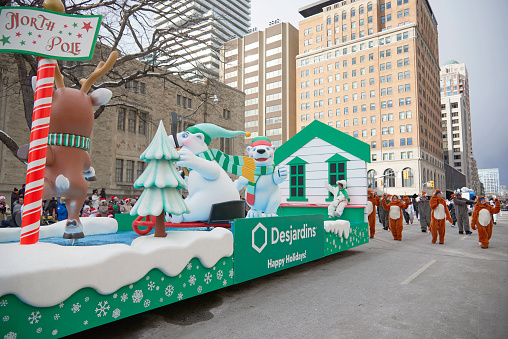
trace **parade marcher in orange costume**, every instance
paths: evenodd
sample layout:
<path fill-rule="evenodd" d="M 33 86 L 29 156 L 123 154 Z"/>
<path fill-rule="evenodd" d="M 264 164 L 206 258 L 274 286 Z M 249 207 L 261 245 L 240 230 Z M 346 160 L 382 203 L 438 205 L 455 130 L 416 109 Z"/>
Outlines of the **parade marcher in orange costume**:
<path fill-rule="evenodd" d="M 368 216 L 368 221 L 370 233 L 370 238 L 374 238 L 375 232 L 376 207 L 376 206 L 380 207 L 380 200 L 378 196 L 374 195 L 373 191 L 369 189 L 368 192 L 367 210 Z"/>
<path fill-rule="evenodd" d="M 436 243 L 439 234 L 439 243 L 444 245 L 445 231 L 445 219 L 452 223 L 453 223 L 451 216 L 446 204 L 446 200 L 441 197 L 441 190 L 434 190 L 433 195 L 429 202 L 431 210 L 431 219 L 430 230 L 432 234 L 432 243 Z"/>
<path fill-rule="evenodd" d="M 403 223 L 402 209 L 407 209 L 410 203 L 409 197 L 404 196 L 405 203 L 403 203 L 399 200 L 397 195 L 394 195 L 391 202 L 387 205 L 385 199 L 382 200 L 382 203 L 384 210 L 388 211 L 389 217 L 389 227 L 395 240 L 401 241 L 402 237 Z"/>
<path fill-rule="evenodd" d="M 478 232 L 479 240 L 481 248 L 486 249 L 489 245 L 489 241 L 492 235 L 493 222 L 492 221 L 492 214 L 497 214 L 500 210 L 500 203 L 498 199 L 495 199 L 495 207 L 491 206 L 486 200 L 483 196 L 479 196 L 476 204 L 472 214 L 471 228 L 475 231 L 478 227 Z"/>

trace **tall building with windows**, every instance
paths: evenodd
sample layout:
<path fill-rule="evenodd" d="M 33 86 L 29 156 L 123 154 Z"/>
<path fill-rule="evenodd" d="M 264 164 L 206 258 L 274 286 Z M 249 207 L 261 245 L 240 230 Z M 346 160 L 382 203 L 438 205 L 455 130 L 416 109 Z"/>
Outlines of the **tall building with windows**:
<path fill-rule="evenodd" d="M 450 60 L 441 67 L 440 76 L 441 110 L 443 133 L 444 162 L 451 166 L 462 173 L 466 176 L 466 182 L 468 187 L 473 187 L 474 168 L 472 162 L 473 156 L 471 126 L 469 87 L 469 81 L 468 72 L 465 64 L 454 60 Z"/>
<path fill-rule="evenodd" d="M 499 170 L 498 168 L 494 168 L 490 169 L 478 169 L 479 177 L 484 186 L 484 190 L 486 195 L 496 194 L 500 193 Z"/>
<path fill-rule="evenodd" d="M 297 130 L 302 129 L 314 119 L 318 119 L 351 135 L 371 145 L 371 162 L 368 166 L 368 185 L 372 188 L 382 188 L 393 194 L 412 194 L 433 190 L 424 184 L 433 180 L 435 188 L 445 190 L 445 181 L 439 89 L 439 63 L 437 23 L 428 0 L 329 0 L 316 2 L 300 9 L 300 13 L 304 18 L 299 22 L 300 50 L 297 59 Z"/>
<path fill-rule="evenodd" d="M 248 145 L 252 139 L 257 136 L 268 136 L 275 146 L 279 146 L 295 134 L 296 124 L 296 94 L 295 59 L 298 52 L 298 30 L 290 24 L 275 21 L 264 31 L 255 31 L 242 38 L 235 39 L 226 43 L 221 50 L 225 60 L 224 67 L 221 71 L 221 79 L 225 84 L 245 92 L 245 130 L 251 132 L 251 139 L 245 139 Z"/>
<path fill-rule="evenodd" d="M 251 0 L 237 0 L 233 1 L 223 0 L 172 0 L 170 1 L 161 1 L 159 5 L 162 10 L 166 9 L 169 14 L 163 17 L 155 17 L 157 28 L 177 27 L 187 20 L 191 21 L 197 18 L 199 23 L 192 27 L 180 30 L 179 35 L 189 35 L 185 40 L 176 37 L 173 43 L 167 47 L 171 54 L 177 56 L 177 60 L 173 66 L 174 72 L 185 73 L 186 78 L 192 79 L 205 77 L 218 78 L 221 61 L 219 57 L 221 45 L 235 36 L 241 37 L 248 33 L 250 25 L 250 6 Z"/>

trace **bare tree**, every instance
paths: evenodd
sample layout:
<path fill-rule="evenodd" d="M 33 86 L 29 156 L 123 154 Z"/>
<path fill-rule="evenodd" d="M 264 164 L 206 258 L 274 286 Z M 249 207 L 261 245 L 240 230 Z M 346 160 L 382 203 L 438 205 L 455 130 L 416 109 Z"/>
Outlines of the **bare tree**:
<path fill-rule="evenodd" d="M 104 78 L 104 82 L 94 85 L 92 89 L 103 88 L 119 88 L 128 83 L 149 77 L 163 79 L 179 87 L 190 95 L 198 98 L 202 102 L 206 102 L 216 91 L 209 87 L 220 86 L 216 81 L 206 81 L 207 86 L 200 87 L 199 93 L 195 91 L 196 86 L 187 86 L 185 82 L 175 80 L 175 75 L 183 79 L 196 75 L 203 80 L 212 78 L 204 66 L 187 71 L 177 69 L 176 64 L 184 59 L 200 66 L 198 58 L 190 51 L 186 49 L 190 42 L 209 46 L 212 44 L 209 38 L 203 39 L 195 32 L 206 23 L 212 21 L 220 22 L 227 19 L 217 15 L 209 16 L 198 15 L 193 11 L 182 11 L 181 0 L 158 1 L 154 0 L 102 0 L 62 0 L 66 8 L 66 14 L 87 15 L 102 15 L 103 17 L 94 59 L 83 62 L 59 62 L 59 68 L 68 86 L 79 86 L 80 79 L 87 76 L 81 70 L 94 69 L 99 61 L 106 60 L 111 50 L 117 50 L 120 54 L 114 69 Z M 31 125 L 34 94 L 32 88 L 31 79 L 37 72 L 37 57 L 23 54 L 12 54 L 13 63 L 17 66 L 20 90 L 23 101 L 25 119 L 29 129 Z M 0 0 L 0 6 L 11 6 L 42 7 L 43 0 L 16 0 L 6 1 Z M 18 145 L 9 135 L 0 130 L 0 139 L 17 158 Z M 99 118 L 106 106 L 100 106 L 95 113 L 95 119 Z M 131 67 L 134 61 L 137 67 Z M 155 25 L 162 22 L 166 24 Z"/>

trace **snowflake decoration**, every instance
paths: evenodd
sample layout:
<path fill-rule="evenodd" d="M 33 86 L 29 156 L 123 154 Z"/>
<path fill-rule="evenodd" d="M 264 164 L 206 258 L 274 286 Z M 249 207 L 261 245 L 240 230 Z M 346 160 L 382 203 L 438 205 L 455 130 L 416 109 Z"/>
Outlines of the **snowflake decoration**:
<path fill-rule="evenodd" d="M 7 315 L 3 317 L 3 321 L 6 322 L 9 320 L 9 316 Z"/>
<path fill-rule="evenodd" d="M 164 281 L 164 277 L 161 277 L 161 281 Z"/>
<path fill-rule="evenodd" d="M 214 272 L 216 269 L 215 265 L 213 268 Z"/>
<path fill-rule="evenodd" d="M 118 295 L 117 294 L 116 292 L 113 296 L 114 299 L 116 299 Z"/>
<path fill-rule="evenodd" d="M 223 275 L 223 271 L 221 270 L 220 269 L 217 273 L 217 278 L 218 280 L 222 280 Z"/>
<path fill-rule="evenodd" d="M 52 332 L 52 335 L 55 336 L 58 334 L 58 330 L 56 329 L 55 328 Z"/>
<path fill-rule="evenodd" d="M 129 287 L 129 289 L 133 289 L 133 284 L 130 284 Z"/>
<path fill-rule="evenodd" d="M 192 268 L 192 263 L 188 263 L 187 266 L 187 270 L 191 270 Z"/>
<path fill-rule="evenodd" d="M 100 302 L 99 301 L 98 306 L 95 310 L 97 317 L 107 316 L 107 312 L 110 308 L 110 305 L 108 305 L 108 301 L 103 301 L 105 302 Z"/>
<path fill-rule="evenodd" d="M 1 300 L 0 302 L 0 306 L 3 307 L 7 306 L 8 305 L 8 301 L 4 299 L 5 300 Z"/>
<path fill-rule="evenodd" d="M 30 324 L 38 323 L 42 316 L 39 311 L 35 312 L 32 312 L 30 316 L 28 318 L 28 322 L 29 320 Z"/>
<path fill-rule="evenodd" d="M 227 262 L 223 261 L 223 265 L 226 265 L 226 263 Z"/>
<path fill-rule="evenodd" d="M 155 283 L 152 281 L 151 280 L 149 284 L 148 282 L 148 289 L 149 291 L 153 291 L 155 288 Z"/>
<path fill-rule="evenodd" d="M 197 290 L 199 294 L 200 293 L 202 292 L 202 286 L 198 286 Z"/>
<path fill-rule="evenodd" d="M 140 303 L 143 297 L 143 293 L 142 290 L 137 290 L 133 293 L 132 298 L 133 302 L 136 303 Z"/>
<path fill-rule="evenodd" d="M 16 333 L 11 331 L 12 332 L 7 333 L 4 337 L 4 339 L 16 339 L 17 335 Z"/>
<path fill-rule="evenodd" d="M 64 307 L 64 303 L 62 301 L 59 305 L 60 308 L 63 308 Z"/>
<path fill-rule="evenodd" d="M 208 271 L 205 275 L 205 276 L 204 280 L 206 284 L 209 284 L 211 282 L 212 278 L 212 274 L 209 272 Z"/>
<path fill-rule="evenodd" d="M 156 289 L 157 292 L 159 290 L 159 286 L 157 286 Z"/>
<path fill-rule="evenodd" d="M 181 278 L 182 276 L 183 275 L 179 274 L 178 278 Z"/>
<path fill-rule="evenodd" d="M 85 302 L 88 302 L 89 301 L 89 297 L 86 297 L 85 300 Z"/>
<path fill-rule="evenodd" d="M 165 290 L 165 295 L 169 297 L 173 294 L 174 290 L 174 287 L 172 285 L 168 285 Z"/>
<path fill-rule="evenodd" d="M 115 308 L 117 309 L 113 310 L 112 315 L 113 318 L 116 319 L 120 316 L 121 310 L 119 308 Z"/>
<path fill-rule="evenodd" d="M 71 308 L 71 310 L 74 314 L 75 313 L 79 312 L 81 307 L 82 306 L 78 303 L 72 305 L 74 306 Z"/>
<path fill-rule="evenodd" d="M 54 316 L 54 320 L 58 320 L 60 317 L 60 315 L 59 314 L 55 314 Z"/>
<path fill-rule="evenodd" d="M 185 288 L 186 287 L 186 283 L 183 283 L 183 288 Z"/>
<path fill-rule="evenodd" d="M 163 298 L 162 297 L 158 300 L 161 302 L 163 302 Z"/>
<path fill-rule="evenodd" d="M 232 278 L 233 278 L 234 274 L 234 270 L 232 269 L 230 269 L 229 273 L 229 277 Z"/>
<path fill-rule="evenodd" d="M 226 286 L 227 285 L 227 281 L 225 278 L 223 281 L 223 286 Z"/>
<path fill-rule="evenodd" d="M 84 326 L 88 325 L 88 320 L 85 320 L 83 323 L 83 325 L 86 325 Z"/>
<path fill-rule="evenodd" d="M 195 285 L 196 279 L 195 275 L 191 275 L 189 279 L 189 285 L 191 286 Z"/>
<path fill-rule="evenodd" d="M 150 300 L 148 299 L 147 298 L 144 302 L 144 307 L 146 308 L 150 306 Z"/>
<path fill-rule="evenodd" d="M 151 279 L 150 278 L 148 275 L 146 278 L 147 281 Z"/>
<path fill-rule="evenodd" d="M 196 265 L 196 269 L 199 269 L 199 267 L 200 266 Z"/>
<path fill-rule="evenodd" d="M 183 294 L 184 293 L 180 292 L 177 297 L 179 299 L 177 300 L 182 300 L 183 298 Z"/>
<path fill-rule="evenodd" d="M 128 299 L 128 295 L 127 293 L 123 293 L 121 296 L 121 301 L 124 302 Z"/>
<path fill-rule="evenodd" d="M 37 328 L 36 332 L 39 333 L 43 332 L 42 331 L 42 327 L 38 327 L 40 328 Z"/>

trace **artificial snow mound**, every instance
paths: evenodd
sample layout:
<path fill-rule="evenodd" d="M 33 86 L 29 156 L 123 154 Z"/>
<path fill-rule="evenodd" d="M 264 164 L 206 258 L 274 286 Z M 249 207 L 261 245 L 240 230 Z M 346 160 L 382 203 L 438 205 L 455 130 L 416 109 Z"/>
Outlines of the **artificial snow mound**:
<path fill-rule="evenodd" d="M 337 234 L 339 237 L 343 237 L 346 239 L 350 238 L 349 237 L 350 231 L 350 222 L 346 220 L 327 220 L 329 221 L 324 221 L 324 227 L 326 232 L 333 233 Z"/>
<path fill-rule="evenodd" d="M 94 235 L 116 233 L 118 230 L 118 223 L 114 218 L 96 217 L 84 217 L 80 218 L 85 236 Z M 56 237 L 62 237 L 65 228 L 66 220 L 65 220 L 46 226 L 41 226 L 39 230 L 39 239 L 42 239 Z M 20 241 L 21 227 L 16 228 L 0 228 L 0 243 L 5 242 Z"/>
<path fill-rule="evenodd" d="M 0 295 L 14 294 L 26 303 L 36 307 L 49 307 L 60 303 L 82 288 L 90 287 L 102 294 L 110 294 L 122 287 L 140 280 L 152 269 L 157 268 L 169 276 L 176 276 L 183 270 L 192 258 L 197 257 L 205 268 L 213 267 L 221 258 L 233 255 L 233 235 L 228 229 L 216 228 L 211 231 L 169 231 L 166 238 L 156 238 L 152 236 L 146 236 L 135 239 L 131 245 L 117 244 L 98 246 L 62 246 L 55 244 L 39 242 L 33 245 L 0 244 L 0 258 L 9 258 L 0 262 Z"/>

